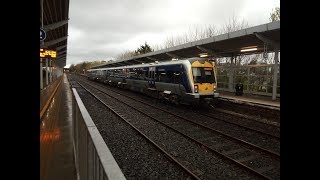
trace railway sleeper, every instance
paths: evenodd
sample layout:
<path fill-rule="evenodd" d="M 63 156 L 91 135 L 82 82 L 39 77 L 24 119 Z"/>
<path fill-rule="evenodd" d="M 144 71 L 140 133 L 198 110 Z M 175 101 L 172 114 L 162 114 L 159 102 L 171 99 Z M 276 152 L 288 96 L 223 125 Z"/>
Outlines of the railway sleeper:
<path fill-rule="evenodd" d="M 199 141 L 203 142 L 207 142 L 218 141 L 217 137 L 213 136 L 205 136 L 207 137 L 203 137 L 199 138 Z"/>
<path fill-rule="evenodd" d="M 250 155 L 252 156 L 247 156 L 243 158 L 239 159 L 237 159 L 237 161 L 243 163 L 244 162 L 251 161 L 251 160 L 259 158 L 259 156 L 255 155 Z"/>
<path fill-rule="evenodd" d="M 222 152 L 222 154 L 227 155 L 231 155 L 237 153 L 247 151 L 245 149 L 241 148 L 239 149 L 237 149 L 228 151 Z"/>
<path fill-rule="evenodd" d="M 255 170 L 258 171 L 260 173 L 265 173 L 266 172 L 274 169 L 274 166 L 264 166 L 266 167 L 262 167 Z"/>
<path fill-rule="evenodd" d="M 233 145 L 233 143 L 229 142 L 225 142 L 227 143 L 220 143 L 212 146 L 217 149 L 217 148 L 221 148 L 227 146 Z"/>

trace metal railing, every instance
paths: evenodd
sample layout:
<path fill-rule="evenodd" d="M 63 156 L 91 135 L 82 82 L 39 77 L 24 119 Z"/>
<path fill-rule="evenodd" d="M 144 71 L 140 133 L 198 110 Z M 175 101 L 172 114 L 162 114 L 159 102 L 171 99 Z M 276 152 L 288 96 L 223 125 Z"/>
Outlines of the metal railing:
<path fill-rule="evenodd" d="M 72 88 L 73 93 L 72 104 L 72 109 L 73 117 L 72 121 L 73 125 L 73 144 L 74 148 L 76 165 L 78 180 L 100 180 L 113 179 L 122 180 L 126 179 L 107 146 L 97 128 L 91 118 L 83 103 L 78 94 L 75 88 Z"/>

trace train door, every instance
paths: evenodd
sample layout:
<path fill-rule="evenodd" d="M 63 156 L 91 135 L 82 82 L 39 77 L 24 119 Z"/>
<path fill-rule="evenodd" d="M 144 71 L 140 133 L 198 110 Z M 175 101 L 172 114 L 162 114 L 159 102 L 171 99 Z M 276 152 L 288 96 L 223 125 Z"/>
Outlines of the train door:
<path fill-rule="evenodd" d="M 148 75 L 149 79 L 148 82 L 149 88 L 155 88 L 155 67 L 150 67 L 149 70 Z"/>
<path fill-rule="evenodd" d="M 190 85 L 188 80 L 188 76 L 186 67 L 183 65 L 181 65 L 181 70 L 180 68 L 181 75 L 180 80 L 182 85 L 179 86 L 181 91 L 183 92 L 181 93 L 191 93 L 191 90 Z"/>

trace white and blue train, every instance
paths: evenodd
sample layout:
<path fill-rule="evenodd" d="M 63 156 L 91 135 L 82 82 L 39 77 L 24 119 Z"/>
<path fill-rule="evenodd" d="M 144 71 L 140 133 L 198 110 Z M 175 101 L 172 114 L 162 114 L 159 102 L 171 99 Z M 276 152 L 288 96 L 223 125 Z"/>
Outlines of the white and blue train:
<path fill-rule="evenodd" d="M 217 85 L 216 78 L 216 70 L 214 62 L 201 58 L 190 58 L 183 60 L 176 60 L 144 64 L 105 68 L 95 69 L 91 69 L 87 71 L 87 76 L 89 79 L 131 90 L 154 96 L 158 98 L 167 100 L 175 104 L 191 104 L 193 105 L 208 104 L 212 103 L 217 96 L 216 89 Z"/>

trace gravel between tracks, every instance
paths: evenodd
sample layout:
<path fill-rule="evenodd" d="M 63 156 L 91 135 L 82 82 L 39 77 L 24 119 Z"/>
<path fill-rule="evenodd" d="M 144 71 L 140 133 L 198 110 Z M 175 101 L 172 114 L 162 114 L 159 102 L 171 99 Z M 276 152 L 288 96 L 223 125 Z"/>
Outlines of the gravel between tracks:
<path fill-rule="evenodd" d="M 76 88 L 91 117 L 96 125 L 103 138 L 123 172 L 127 179 L 189 179 L 188 175 L 180 168 L 170 161 L 157 149 L 127 124 L 121 120 L 114 114 L 83 89 L 81 88 Z"/>
<path fill-rule="evenodd" d="M 140 113 L 129 110 L 130 109 L 123 104 L 119 107 L 124 108 L 120 111 L 125 113 L 126 116 L 130 115 L 131 120 L 129 120 L 160 145 L 165 144 L 164 148 L 183 161 L 184 159 L 184 164 L 190 164 L 197 163 L 195 167 L 199 167 L 195 171 L 202 175 L 201 178 L 206 179 L 251 179 L 254 177 L 243 170 L 228 164 L 220 159 L 215 157 L 198 146 L 195 145 L 179 135 L 176 134 L 159 124 L 153 121 L 149 118 L 142 117 Z M 88 109 L 88 110 L 108 145 L 110 144 L 114 146 L 119 146 L 121 147 L 110 148 L 111 151 L 116 153 L 115 158 L 118 159 L 134 159 L 134 162 L 140 158 L 141 154 L 147 154 L 138 151 L 143 151 L 148 144 L 141 144 L 141 139 L 131 140 L 134 135 L 123 135 L 123 132 L 127 132 L 129 128 L 124 128 L 125 130 L 121 131 L 125 125 L 117 120 L 110 124 L 110 111 L 106 112 L 106 108 L 98 107 L 103 106 L 93 102 L 93 98 L 88 95 L 84 90 L 78 90 L 80 95 Z M 133 165 L 126 169 L 130 172 L 128 177 L 148 178 L 149 180 L 150 177 L 146 175 L 140 177 L 134 172 L 138 171 L 145 174 L 144 170 L 149 169 L 154 166 L 159 167 L 160 160 L 151 160 L 152 163 L 144 168 L 140 167 L 142 165 Z M 125 151 L 119 152 L 119 150 L 126 150 L 133 145 L 137 145 L 133 149 L 138 152 L 129 152 Z M 118 102 L 105 98 L 105 101 L 114 105 Z M 118 137 L 114 137 L 112 142 L 109 136 L 122 136 L 121 140 L 117 140 Z M 166 175 L 167 176 L 155 176 L 158 177 L 168 177 L 168 179 L 177 179 L 177 178 Z M 119 166 L 131 164 L 130 162 L 122 163 L 119 162 Z M 187 177 L 178 176 L 178 179 L 185 179 Z M 152 152 L 146 153 L 153 157 Z M 110 131 L 111 128 L 111 135 L 105 131 Z M 172 171 L 168 171 L 169 175 L 171 175 Z M 156 156 L 160 156 L 158 152 Z M 126 143 L 119 143 L 120 142 L 128 142 Z M 130 137 L 130 141 L 129 139 L 125 137 Z"/>
<path fill-rule="evenodd" d="M 242 128 L 235 125 L 225 123 L 225 122 L 204 116 L 191 110 L 187 111 L 184 107 L 185 106 L 176 107 L 170 104 L 161 103 L 153 98 L 147 97 L 134 92 L 126 91 L 110 87 L 114 90 L 118 90 L 125 94 L 143 101 L 151 102 L 158 107 L 165 109 L 171 112 L 187 118 L 195 122 L 200 123 L 207 126 L 225 133 L 251 143 L 270 150 L 275 152 L 280 153 L 280 143 L 277 139 L 271 138 L 262 134 L 248 130 Z M 109 92 L 113 94 L 118 94 L 113 92 Z M 126 100 L 126 97 L 121 98 Z M 111 88 L 107 86 L 106 89 Z M 133 100 L 128 99 L 129 102 Z M 191 107 L 185 107 L 188 109 Z"/>
<path fill-rule="evenodd" d="M 146 113 L 152 116 L 156 115 L 156 118 L 160 120 L 161 122 L 165 122 L 165 124 L 169 124 L 174 126 L 176 128 L 180 130 L 178 131 L 184 132 L 197 139 L 212 134 L 211 131 L 205 130 L 200 128 L 199 127 L 197 131 L 194 125 L 194 124 L 187 122 L 183 121 L 181 122 L 178 117 L 178 119 L 169 114 L 165 113 L 159 113 L 156 109 L 150 108 L 138 102 L 133 102 L 132 100 L 125 97 L 122 97 L 113 92 L 107 92 L 109 93 L 113 96 L 119 96 L 120 99 L 129 104 L 133 105 L 137 108 Z M 259 162 L 257 161 L 250 161 L 243 163 L 253 167 L 258 168 L 271 165 L 275 167 L 276 169 L 280 169 L 279 164 L 277 161 L 272 161 L 274 160 L 264 158 L 263 156 L 259 155 L 261 153 L 254 153 L 255 154 L 259 156 L 261 156 Z M 253 153 L 247 152 L 236 153 L 232 156 L 234 159 L 238 159 L 249 155 Z M 273 177 L 276 179 L 280 177 L 279 172 L 275 172 L 269 177 Z M 222 144 L 226 142 L 225 139 L 220 140 L 216 139 L 215 139 L 217 142 L 213 144 Z M 241 147 L 237 145 L 238 146 L 234 146 L 234 149 L 238 149 Z M 156 124 L 152 126 L 162 126 Z M 220 152 L 221 152 L 223 148 L 221 148 Z M 139 116 L 138 114 L 134 116 Z M 148 128 L 142 127 L 146 129 Z M 114 102 L 117 103 L 119 102 Z M 148 121 L 150 124 L 149 120 Z"/>
<path fill-rule="evenodd" d="M 233 111 L 244 114 L 256 116 L 259 118 L 263 118 L 267 119 L 271 121 L 280 123 L 280 111 L 266 108 L 262 108 L 258 106 L 253 106 L 246 103 L 234 103 L 234 102 L 223 99 L 218 99 L 216 106 L 219 107 L 223 107 L 224 109 Z"/>

